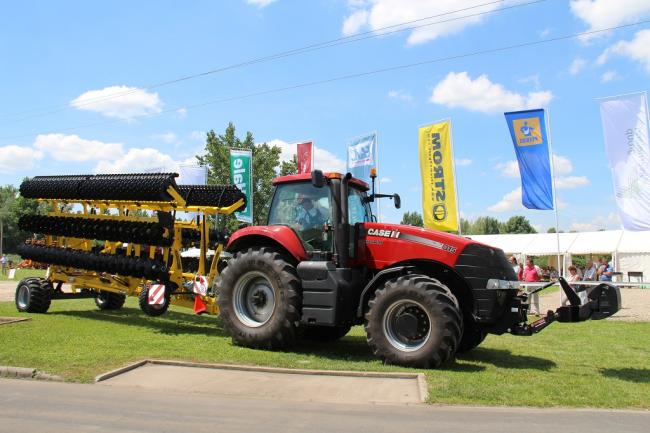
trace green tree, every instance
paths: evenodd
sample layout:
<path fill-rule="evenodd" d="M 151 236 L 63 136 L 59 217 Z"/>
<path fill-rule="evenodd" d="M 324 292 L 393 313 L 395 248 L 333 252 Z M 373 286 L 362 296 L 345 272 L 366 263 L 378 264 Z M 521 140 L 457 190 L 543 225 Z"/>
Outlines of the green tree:
<path fill-rule="evenodd" d="M 296 174 L 298 173 L 297 164 L 297 159 L 295 154 L 294 154 L 292 159 L 287 161 L 281 161 L 280 174 L 282 176 Z"/>
<path fill-rule="evenodd" d="M 547 233 L 556 233 L 556 231 L 555 227 L 550 227 L 547 231 Z"/>
<path fill-rule="evenodd" d="M 538 233 L 532 226 L 526 217 L 517 215 L 519 216 L 514 216 L 508 219 L 504 225 L 504 232 L 507 233 L 521 234 L 522 233 Z"/>
<path fill-rule="evenodd" d="M 471 234 L 478 234 L 476 235 L 485 234 L 500 234 L 500 222 L 495 218 L 488 216 L 480 217 L 475 220 L 472 225 L 472 229 Z"/>
<path fill-rule="evenodd" d="M 227 127 L 224 134 L 217 135 L 212 129 L 206 134 L 205 153 L 197 156 L 198 162 L 208 168 L 208 184 L 230 184 L 230 163 L 229 154 L 230 148 L 252 150 L 253 160 L 253 223 L 257 225 L 266 223 L 269 205 L 273 190 L 272 179 L 277 176 L 276 168 L 280 165 L 280 158 L 281 149 L 277 146 L 271 146 L 267 144 L 255 145 L 253 135 L 250 131 L 246 133 L 245 139 L 242 140 L 235 135 L 236 130 L 234 125 L 231 121 Z M 234 216 L 222 216 L 217 223 L 217 228 L 233 230 L 239 225 Z"/>
<path fill-rule="evenodd" d="M 424 225 L 423 218 L 421 214 L 415 211 L 413 212 L 408 212 L 408 211 L 403 214 L 403 217 L 400 224 L 405 225 L 409 225 L 419 227 L 423 227 Z"/>
<path fill-rule="evenodd" d="M 472 222 L 466 219 L 462 218 L 460 220 L 460 226 L 461 232 L 463 235 L 467 235 L 474 234 L 472 230 Z"/>
<path fill-rule="evenodd" d="M 8 252 L 15 252 L 17 246 L 21 244 L 33 234 L 20 230 L 18 226 L 18 221 L 21 216 L 28 214 L 44 214 L 46 211 L 46 204 L 39 204 L 38 200 L 22 198 L 18 193 L 18 189 L 12 185 L 7 185 L 0 188 L 0 222 L 2 235 L 0 239 L 0 254 Z"/>

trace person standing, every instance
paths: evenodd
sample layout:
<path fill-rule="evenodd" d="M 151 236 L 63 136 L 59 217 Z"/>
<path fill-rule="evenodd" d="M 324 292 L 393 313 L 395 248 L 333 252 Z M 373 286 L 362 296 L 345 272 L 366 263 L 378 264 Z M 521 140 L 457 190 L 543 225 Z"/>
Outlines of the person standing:
<path fill-rule="evenodd" d="M 511 255 L 510 260 L 511 264 L 515 273 L 516 276 L 517 274 L 517 278 L 520 282 L 522 280 L 523 270 L 523 269 L 518 263 L 515 257 Z"/>
<path fill-rule="evenodd" d="M 584 273 L 582 279 L 585 281 L 595 281 L 596 279 L 597 268 L 593 261 L 590 258 L 587 262 Z"/>
<path fill-rule="evenodd" d="M 609 262 L 603 257 L 600 259 L 601 265 L 598 271 L 599 275 L 599 281 L 605 281 L 612 282 L 613 268 Z"/>
<path fill-rule="evenodd" d="M 540 273 L 532 258 L 528 258 L 527 261 L 526 266 L 523 270 L 523 282 L 539 282 L 541 279 Z M 531 310 L 530 313 L 539 316 L 540 314 L 540 308 L 539 293 L 529 293 Z M 535 308 L 533 313 L 533 307 Z M 533 291 L 537 289 L 533 289 Z"/>
<path fill-rule="evenodd" d="M 1 266 L 2 274 L 7 275 L 7 270 L 8 260 L 6 255 L 4 254 L 1 255 L 0 262 Z"/>

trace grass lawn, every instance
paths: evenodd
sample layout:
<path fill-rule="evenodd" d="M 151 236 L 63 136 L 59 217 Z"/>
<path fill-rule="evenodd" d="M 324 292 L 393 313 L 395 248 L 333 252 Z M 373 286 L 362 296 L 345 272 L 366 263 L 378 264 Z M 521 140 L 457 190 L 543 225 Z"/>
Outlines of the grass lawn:
<path fill-rule="evenodd" d="M 17 269 L 14 280 L 9 280 L 8 277 L 0 272 L 0 281 L 15 281 L 17 285 L 18 282 L 24 278 L 31 277 L 44 277 L 47 270 L 31 269 Z"/>
<path fill-rule="evenodd" d="M 134 298 L 129 298 L 124 308 L 115 312 L 103 312 L 96 309 L 92 300 L 54 301 L 48 315 L 33 314 L 30 321 L 0 326 L 0 365 L 32 367 L 50 373 L 61 375 L 69 380 L 88 382 L 96 375 L 139 359 L 152 358 L 318 369 L 392 371 L 414 370 L 384 365 L 373 357 L 366 343 L 362 327 L 356 327 L 342 341 L 325 344 L 303 342 L 291 352 L 270 352 L 233 346 L 215 318 L 194 316 L 190 311 L 173 307 L 168 314 L 158 318 L 150 318 L 141 313 Z M 430 403 L 535 406 L 558 406 L 650 409 L 650 323 L 632 323 L 601 321 L 576 324 L 554 324 L 535 337 L 491 336 L 478 348 L 439 370 L 424 370 L 429 386 Z M 11 302 L 1 302 L 0 316 L 22 316 Z"/>

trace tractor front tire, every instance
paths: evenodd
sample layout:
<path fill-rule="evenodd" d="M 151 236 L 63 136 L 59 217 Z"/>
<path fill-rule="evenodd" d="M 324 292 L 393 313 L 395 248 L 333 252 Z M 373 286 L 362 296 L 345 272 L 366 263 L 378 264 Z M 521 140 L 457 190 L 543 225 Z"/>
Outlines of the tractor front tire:
<path fill-rule="evenodd" d="M 126 299 L 126 295 L 110 292 L 99 292 L 95 298 L 95 303 L 100 310 L 116 310 L 120 309 L 123 305 Z"/>
<path fill-rule="evenodd" d="M 485 338 L 487 334 L 484 330 L 480 329 L 476 323 L 473 318 L 465 317 L 464 322 L 463 333 L 458 346 L 457 353 L 464 353 L 469 351 L 475 348 L 481 344 Z"/>
<path fill-rule="evenodd" d="M 46 313 L 50 307 L 53 288 L 52 284 L 48 280 L 39 278 L 27 278 L 20 281 L 17 287 L 15 295 L 15 304 L 19 312 L 40 313 Z"/>
<path fill-rule="evenodd" d="M 155 317 L 163 315 L 168 309 L 170 305 L 171 301 L 171 294 L 167 286 L 165 289 L 164 302 L 160 304 L 153 305 L 149 304 L 148 296 L 149 288 L 145 285 L 142 289 L 139 296 L 139 306 L 142 311 L 147 315 L 151 317 Z"/>
<path fill-rule="evenodd" d="M 235 344 L 250 347 L 276 350 L 290 348 L 296 341 L 298 323 L 300 319 L 301 301 L 300 283 L 294 266 L 287 261 L 281 254 L 271 248 L 261 247 L 239 252 L 230 260 L 217 281 L 219 293 L 218 302 L 222 324 Z"/>
<path fill-rule="evenodd" d="M 368 343 L 374 354 L 386 363 L 425 368 L 436 368 L 454 358 L 462 333 L 463 323 L 457 300 L 445 285 L 428 276 L 411 274 L 388 280 L 383 287 L 377 290 L 369 303 L 369 307 L 365 317 L 365 327 Z"/>
<path fill-rule="evenodd" d="M 343 338 L 350 330 L 352 326 L 346 325 L 342 326 L 312 326 L 304 327 L 302 333 L 302 337 L 307 340 L 322 342 L 332 342 Z"/>

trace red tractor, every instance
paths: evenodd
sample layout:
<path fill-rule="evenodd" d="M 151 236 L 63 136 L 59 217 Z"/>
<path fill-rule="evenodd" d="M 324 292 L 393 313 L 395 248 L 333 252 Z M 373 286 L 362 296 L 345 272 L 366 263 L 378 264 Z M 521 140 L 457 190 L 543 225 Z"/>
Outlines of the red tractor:
<path fill-rule="evenodd" d="M 582 303 L 570 286 L 559 279 L 571 303 L 529 325 L 527 296 L 521 291 L 515 274 L 503 251 L 459 236 L 416 227 L 377 222 L 369 204 L 380 198 L 390 198 L 400 208 L 399 195 L 374 194 L 366 183 L 347 175 L 315 171 L 310 174 L 284 176 L 274 179 L 275 190 L 269 212 L 268 225 L 242 228 L 231 236 L 226 250 L 233 254 L 217 281 L 218 303 L 223 324 L 237 344 L 256 348 L 284 349 L 294 344 L 300 334 L 312 339 L 333 340 L 344 336 L 353 325 L 363 324 L 373 353 L 385 362 L 420 367 L 436 367 L 453 358 L 456 353 L 470 350 L 480 344 L 487 334 L 533 335 L 554 321 L 571 322 L 608 317 L 620 309 L 620 293 L 617 287 L 604 283 L 591 290 L 587 302 Z"/>

